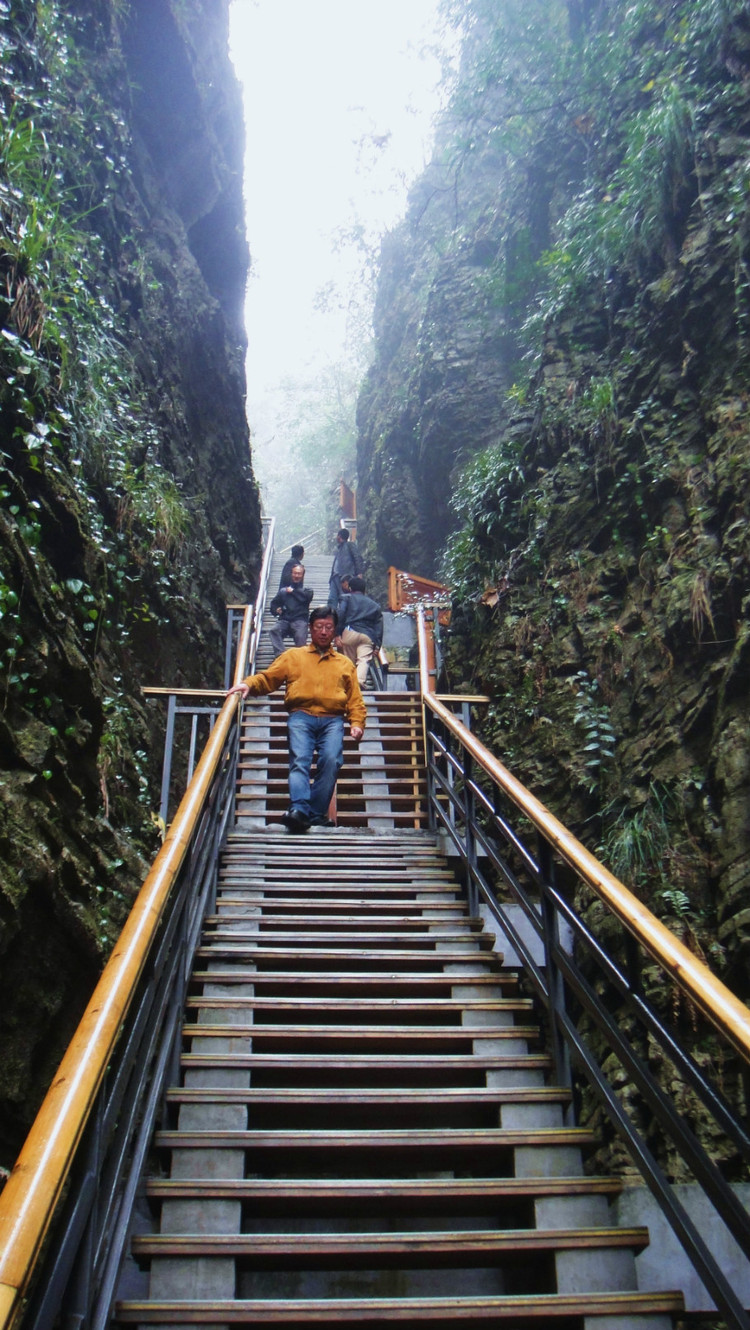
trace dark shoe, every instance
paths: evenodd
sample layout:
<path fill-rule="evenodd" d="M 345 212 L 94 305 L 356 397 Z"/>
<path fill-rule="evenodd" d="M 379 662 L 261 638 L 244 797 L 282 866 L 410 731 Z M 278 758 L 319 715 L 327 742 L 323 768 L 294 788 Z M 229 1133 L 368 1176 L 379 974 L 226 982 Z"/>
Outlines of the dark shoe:
<path fill-rule="evenodd" d="M 310 821 L 310 826 L 321 827 L 334 827 L 337 825 L 333 820 L 326 816 L 319 816 L 317 817 L 313 817 Z"/>
<path fill-rule="evenodd" d="M 302 834 L 308 831 L 311 824 L 309 819 L 303 814 L 297 810 L 291 809 L 283 815 L 281 820 L 285 825 L 290 833 L 297 834 Z"/>

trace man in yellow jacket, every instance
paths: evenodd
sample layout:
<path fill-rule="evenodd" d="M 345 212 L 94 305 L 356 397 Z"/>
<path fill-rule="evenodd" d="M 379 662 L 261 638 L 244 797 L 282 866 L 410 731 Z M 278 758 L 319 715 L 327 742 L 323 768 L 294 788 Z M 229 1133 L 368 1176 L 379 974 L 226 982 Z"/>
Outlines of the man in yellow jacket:
<path fill-rule="evenodd" d="M 343 760 L 344 721 L 350 726 L 350 736 L 356 741 L 362 738 L 366 717 L 366 710 L 354 666 L 345 656 L 334 651 L 333 642 L 338 627 L 336 613 L 328 607 L 318 607 L 311 612 L 309 621 L 311 641 L 309 645 L 287 649 L 267 669 L 250 676 L 227 693 L 240 693 L 243 698 L 266 695 L 285 683 L 285 702 L 288 718 L 290 808 L 282 819 L 290 832 L 306 832 L 310 826 L 331 826 L 327 812 Z M 318 754 L 314 783 L 310 786 L 310 773 L 315 750 Z"/>

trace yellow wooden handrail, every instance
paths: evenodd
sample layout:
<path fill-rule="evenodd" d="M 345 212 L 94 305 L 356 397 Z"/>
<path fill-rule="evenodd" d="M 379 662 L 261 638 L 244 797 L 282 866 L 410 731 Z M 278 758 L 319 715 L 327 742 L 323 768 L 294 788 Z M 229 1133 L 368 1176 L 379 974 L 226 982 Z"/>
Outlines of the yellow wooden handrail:
<path fill-rule="evenodd" d="M 248 658 L 251 637 L 254 630 L 256 616 L 251 606 L 246 606 L 236 656 L 233 683 L 235 685 L 241 682 L 247 672 Z M 259 627 L 261 615 L 257 615 Z M 267 564 L 264 559 L 264 570 Z M 270 556 L 268 565 L 270 568 Z"/>
<path fill-rule="evenodd" d="M 0 1330 L 10 1326 L 19 1309 L 96 1096 L 157 931 L 174 881 L 179 871 L 219 763 L 240 697 L 236 694 L 226 700 L 168 832 L 39 1111 L 0 1198 Z M 247 613 L 242 634 L 249 637 L 251 616 Z"/>
<path fill-rule="evenodd" d="M 248 674 L 249 668 L 255 669 L 255 661 L 262 628 L 262 621 L 267 595 L 269 577 L 274 552 L 275 518 L 263 519 L 267 528 L 265 534 L 264 549 L 252 622 L 248 624 L 246 615 L 235 662 L 234 684 L 239 683 Z"/>
<path fill-rule="evenodd" d="M 623 924 L 742 1056 L 750 1061 L 750 1011 L 710 970 L 568 831 L 530 791 L 517 780 L 434 694 L 423 690 L 423 702 L 461 742 L 474 759 L 594 892 L 604 901 Z"/>

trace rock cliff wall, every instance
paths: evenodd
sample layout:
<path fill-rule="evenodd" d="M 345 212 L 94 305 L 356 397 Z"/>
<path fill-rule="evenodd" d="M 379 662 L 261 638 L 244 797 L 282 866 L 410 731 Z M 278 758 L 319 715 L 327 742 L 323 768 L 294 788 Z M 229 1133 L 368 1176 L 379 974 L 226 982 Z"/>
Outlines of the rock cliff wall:
<path fill-rule="evenodd" d="M 247 600 L 259 561 L 260 521 L 244 409 L 242 305 L 248 260 L 242 202 L 243 123 L 240 98 L 227 50 L 227 0 L 87 0 L 39 5 L 3 0 L 0 14 L 0 662 L 0 1163 L 11 1162 L 155 848 L 163 713 L 142 701 L 141 684 L 221 685 L 226 600 Z"/>
<path fill-rule="evenodd" d="M 748 192 L 750 188 L 750 30 L 743 4 L 567 4 L 494 5 L 468 0 L 453 7 L 464 30 L 462 72 L 432 165 L 413 193 L 406 219 L 384 246 L 374 363 L 360 401 L 360 541 L 380 577 L 388 563 L 452 581 L 456 603 L 447 658 L 450 684 L 488 692 L 492 698 L 483 733 L 494 750 L 744 995 L 748 990 L 750 836 L 747 685 L 750 589 L 750 402 L 748 372 Z"/>

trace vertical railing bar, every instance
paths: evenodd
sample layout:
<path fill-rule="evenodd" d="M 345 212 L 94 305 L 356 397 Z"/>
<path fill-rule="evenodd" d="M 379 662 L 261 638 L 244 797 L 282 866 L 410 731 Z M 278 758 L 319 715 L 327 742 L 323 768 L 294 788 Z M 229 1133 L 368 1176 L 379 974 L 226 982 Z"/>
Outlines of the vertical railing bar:
<path fill-rule="evenodd" d="M 456 769 L 451 759 L 452 755 L 449 750 L 451 736 L 445 731 L 445 727 L 438 723 L 443 733 L 438 736 L 444 747 L 443 759 L 445 766 L 443 777 L 447 784 L 449 793 L 448 818 L 453 828 L 457 830 L 456 817 L 455 789 L 456 781 Z M 436 767 L 441 759 L 436 756 Z"/>
<path fill-rule="evenodd" d="M 628 984 L 633 994 L 642 995 L 642 960 L 640 951 L 637 941 L 633 935 L 628 932 L 625 939 L 625 968 Z"/>
<path fill-rule="evenodd" d="M 170 694 L 168 700 L 167 719 L 165 736 L 160 803 L 160 816 L 163 827 L 166 831 L 169 807 L 169 797 L 173 751 L 175 720 L 177 700 L 175 694 Z"/>
<path fill-rule="evenodd" d="M 235 617 L 234 609 L 231 607 L 227 607 L 227 623 L 225 647 L 224 678 L 224 689 L 228 690 L 231 678 L 231 663 L 233 651 L 233 637 Z"/>
<path fill-rule="evenodd" d="M 423 741 L 425 746 L 426 760 L 427 800 L 428 824 L 430 830 L 435 831 L 437 826 L 435 814 L 435 768 L 436 758 L 434 750 L 432 731 L 428 728 L 426 712 L 423 705 L 422 709 L 423 725 Z"/>
<path fill-rule="evenodd" d="M 478 891 L 475 877 L 477 866 L 477 853 L 474 829 L 475 815 L 475 802 L 472 787 L 472 759 L 466 750 L 462 745 L 464 783 L 463 794 L 464 840 L 470 915 L 475 916 L 478 912 Z"/>
<path fill-rule="evenodd" d="M 566 1013 L 565 986 L 564 977 L 557 963 L 556 956 L 560 946 L 559 917 L 554 903 L 555 881 L 555 864 L 551 848 L 545 838 L 537 834 L 537 858 L 542 886 L 540 903 L 550 1014 L 550 1031 L 556 1079 L 563 1088 L 570 1089 L 573 1083 L 570 1056 L 567 1043 L 562 1034 L 561 1022 Z"/>
<path fill-rule="evenodd" d="M 191 714 L 191 732 L 188 761 L 187 784 L 189 784 L 192 779 L 195 763 L 196 745 L 197 739 L 198 713 L 194 711 Z"/>

